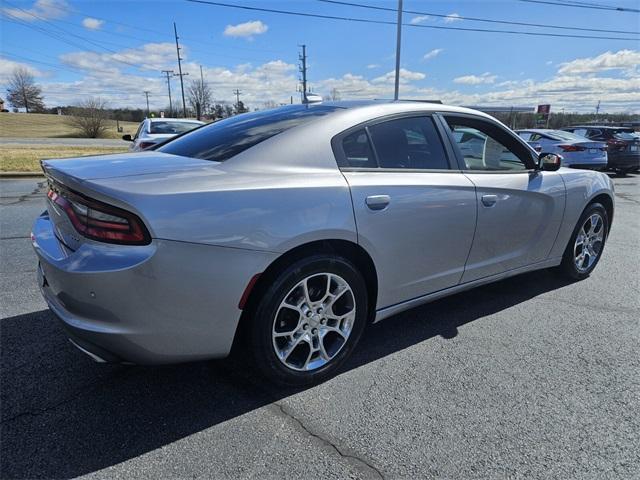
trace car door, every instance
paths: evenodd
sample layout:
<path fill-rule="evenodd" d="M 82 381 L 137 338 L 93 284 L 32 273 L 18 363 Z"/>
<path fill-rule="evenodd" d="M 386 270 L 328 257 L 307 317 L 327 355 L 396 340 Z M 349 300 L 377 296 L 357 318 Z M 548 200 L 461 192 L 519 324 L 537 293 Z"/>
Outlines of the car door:
<path fill-rule="evenodd" d="M 370 253 L 376 266 L 379 281 L 378 309 L 389 306 L 458 284 L 462 276 L 466 259 L 471 247 L 476 221 L 476 207 L 475 190 L 471 181 L 457 169 L 452 169 L 453 153 L 449 146 L 445 147 L 442 140 L 443 131 L 430 116 L 421 114 L 380 119 L 347 131 L 333 139 L 334 152 L 351 191 L 359 243 Z"/>
<path fill-rule="evenodd" d="M 482 117 L 470 115 L 442 115 L 451 133 L 450 139 L 455 142 L 454 132 L 458 129 L 472 129 L 486 138 L 481 159 L 463 156 L 455 144 L 461 168 L 476 187 L 478 215 L 474 241 L 466 264 L 462 282 L 467 282 L 542 262 L 547 259 L 555 241 L 563 217 L 565 200 L 565 186 L 559 172 L 540 171 L 535 168 L 535 156 L 522 140 L 498 123 Z"/>

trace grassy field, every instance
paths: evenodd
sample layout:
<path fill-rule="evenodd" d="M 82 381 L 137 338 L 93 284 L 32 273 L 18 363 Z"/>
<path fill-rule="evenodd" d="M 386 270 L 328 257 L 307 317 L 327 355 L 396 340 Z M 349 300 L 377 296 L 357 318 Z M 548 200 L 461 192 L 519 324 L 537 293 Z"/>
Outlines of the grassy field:
<path fill-rule="evenodd" d="M 43 159 L 73 157 L 103 154 L 118 153 L 127 151 L 126 147 L 79 147 L 61 146 L 57 147 L 45 146 L 21 145 L 5 145 L 0 148 L 0 172 L 41 172 L 39 161 Z"/>
<path fill-rule="evenodd" d="M 51 114 L 41 114 L 9 113 L 4 112 L 0 114 L 0 137 L 35 138 L 63 138 L 82 137 L 81 133 L 77 130 L 65 123 L 65 117 Z M 125 134 L 134 134 L 139 124 L 132 122 L 120 122 L 120 126 L 123 127 L 123 132 L 117 132 L 116 126 L 116 122 L 112 121 L 109 126 L 109 130 L 104 135 L 105 138 L 119 138 Z"/>

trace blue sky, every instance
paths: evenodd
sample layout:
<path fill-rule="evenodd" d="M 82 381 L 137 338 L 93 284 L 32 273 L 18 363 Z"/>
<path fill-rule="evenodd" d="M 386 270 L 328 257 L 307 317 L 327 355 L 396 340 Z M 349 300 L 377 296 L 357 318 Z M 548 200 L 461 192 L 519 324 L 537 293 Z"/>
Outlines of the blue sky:
<path fill-rule="evenodd" d="M 177 71 L 172 21 L 177 22 L 188 81 L 200 75 L 200 65 L 216 100 L 232 102 L 235 87 L 244 92 L 242 97 L 250 106 L 261 107 L 267 102 L 286 102 L 296 94 L 299 44 L 307 44 L 309 60 L 309 82 L 314 92 L 325 95 L 335 89 L 342 98 L 390 98 L 393 93 L 395 26 L 296 17 L 192 3 L 183 0 L 147 1 L 8 0 L 3 2 L 0 67 L 0 83 L 4 85 L 12 69 L 19 65 L 29 68 L 43 88 L 47 105 L 71 104 L 90 96 L 101 96 L 114 106 L 144 106 L 144 90 L 150 91 L 151 106 L 162 107 L 167 104 L 166 83 L 159 72 L 165 68 Z M 604 111 L 640 112 L 640 35 L 601 33 L 489 24 L 455 18 L 459 16 L 636 32 L 640 31 L 640 15 L 636 13 L 546 5 L 516 0 L 486 1 L 443 1 L 405 0 L 403 9 L 446 15 L 450 18 L 405 13 L 405 23 L 465 28 L 488 28 L 546 33 L 624 37 L 634 40 L 585 39 L 472 32 L 403 27 L 401 98 L 436 98 L 455 104 L 532 105 L 549 102 L 555 110 L 592 111 L 599 99 Z M 232 4 L 394 22 L 395 13 L 305 0 L 287 1 L 226 0 Z M 636 0 L 593 0 L 596 4 L 639 8 Z M 353 0 L 358 3 L 394 8 L 397 1 Z M 174 78 L 171 85 L 176 100 L 180 82 Z"/>

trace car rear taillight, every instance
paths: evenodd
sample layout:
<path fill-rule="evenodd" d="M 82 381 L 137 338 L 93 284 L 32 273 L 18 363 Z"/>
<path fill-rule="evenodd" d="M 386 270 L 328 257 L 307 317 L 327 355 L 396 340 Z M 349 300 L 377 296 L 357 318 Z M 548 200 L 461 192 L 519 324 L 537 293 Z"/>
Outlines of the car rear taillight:
<path fill-rule="evenodd" d="M 52 185 L 48 193 L 48 198 L 63 209 L 76 230 L 85 237 L 102 242 L 132 245 L 145 245 L 150 243 L 150 236 L 142 221 L 135 215 L 127 211 L 98 201 L 56 185 Z"/>
<path fill-rule="evenodd" d="M 565 152 L 575 152 L 582 151 L 586 150 L 586 148 L 581 146 L 575 145 L 559 145 L 560 148 Z"/>
<path fill-rule="evenodd" d="M 139 147 L 142 149 L 146 149 L 151 147 L 155 145 L 157 145 L 153 142 L 140 142 Z"/>
<path fill-rule="evenodd" d="M 627 145 L 625 142 L 616 140 L 615 139 L 611 139 L 607 141 L 607 150 L 612 152 L 617 151 L 622 151 L 626 150 Z"/>

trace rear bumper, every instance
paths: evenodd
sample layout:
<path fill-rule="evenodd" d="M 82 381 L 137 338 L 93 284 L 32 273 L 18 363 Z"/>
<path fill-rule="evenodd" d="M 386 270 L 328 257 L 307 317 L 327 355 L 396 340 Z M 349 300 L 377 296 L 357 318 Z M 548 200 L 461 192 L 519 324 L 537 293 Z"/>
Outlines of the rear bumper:
<path fill-rule="evenodd" d="M 251 277 L 266 268 L 276 254 L 155 239 L 147 246 L 125 246 L 87 242 L 74 252 L 62 245 L 54 234 L 48 214 L 44 213 L 35 223 L 33 230 L 33 245 L 39 259 L 38 280 L 42 293 L 50 308 L 60 320 L 73 343 L 99 361 L 150 364 L 174 363 L 226 356 L 230 350 L 241 313 L 238 303 Z"/>
<path fill-rule="evenodd" d="M 640 167 L 640 152 L 628 153 L 614 153 L 609 153 L 609 167 L 616 169 L 631 169 Z"/>

